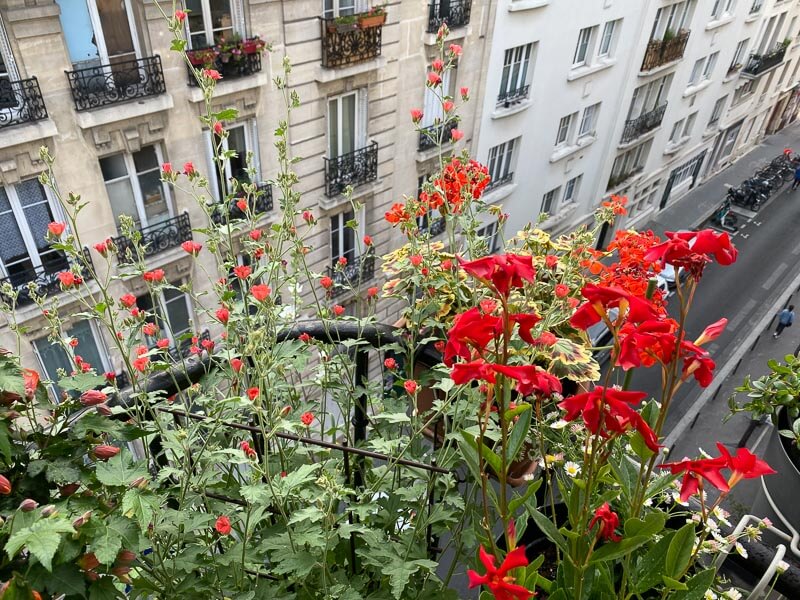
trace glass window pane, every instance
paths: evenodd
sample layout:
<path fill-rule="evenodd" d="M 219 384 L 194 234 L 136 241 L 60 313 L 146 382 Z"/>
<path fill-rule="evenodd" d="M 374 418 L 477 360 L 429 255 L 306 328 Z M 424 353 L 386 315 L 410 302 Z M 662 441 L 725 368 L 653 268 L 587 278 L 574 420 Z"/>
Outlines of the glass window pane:
<path fill-rule="evenodd" d="M 329 113 L 329 130 L 328 134 L 329 146 L 329 158 L 336 158 L 339 154 L 338 147 L 339 149 L 338 130 L 339 125 L 338 110 L 338 99 L 333 99 L 329 101 L 328 115 Z"/>
<path fill-rule="evenodd" d="M 342 98 L 342 128 L 341 153 L 344 154 L 350 153 L 356 149 L 356 132 L 355 128 L 356 110 L 356 95 L 354 94 Z"/>
<path fill-rule="evenodd" d="M 105 371 L 100 352 L 89 321 L 81 321 L 74 326 L 67 332 L 67 336 L 76 338 L 78 341 L 78 345 L 75 349 L 75 353 L 79 355 L 99 372 Z"/>
<path fill-rule="evenodd" d="M 54 220 L 43 188 L 37 179 L 32 179 L 17 184 L 15 188 L 24 212 L 28 228 L 37 248 L 40 252 L 49 250 L 49 244 L 45 239 L 48 224 Z"/>
<path fill-rule="evenodd" d="M 116 224 L 119 228 L 119 217 L 124 214 L 132 217 L 138 226 L 141 222 L 138 213 L 130 180 L 126 178 L 112 183 L 107 183 L 106 187 Z"/>
<path fill-rule="evenodd" d="M 211 26 L 213 30 L 215 42 L 219 42 L 223 38 L 230 37 L 233 32 L 233 24 L 230 4 L 230 0 L 209 0 L 211 16 Z"/>
<path fill-rule="evenodd" d="M 2 234 L 0 238 L 0 257 L 8 272 L 12 277 L 12 283 L 17 283 L 14 279 L 13 274 L 33 268 L 15 216 L 12 211 L 6 191 L 0 186 L 0 230 Z"/>
<path fill-rule="evenodd" d="M 40 358 L 43 365 L 46 377 L 52 381 L 57 381 L 58 377 L 58 369 L 62 369 L 68 373 L 72 372 L 73 366 L 66 353 L 60 345 L 53 343 L 45 337 L 35 340 L 33 343 Z"/>
<path fill-rule="evenodd" d="M 117 154 L 117 155 L 101 158 L 100 161 L 101 170 L 105 181 L 111 180 L 126 176 L 128 174 L 123 154 Z"/>
<path fill-rule="evenodd" d="M 187 302 L 184 294 L 177 290 L 168 289 L 164 291 L 164 296 L 169 326 L 174 339 L 191 330 L 191 320 Z"/>
<path fill-rule="evenodd" d="M 154 146 L 146 146 L 138 152 L 133 153 L 133 157 L 135 168 L 138 173 L 152 169 L 159 169 L 160 166 L 158 160 L 157 154 Z"/>
<path fill-rule="evenodd" d="M 148 225 L 163 221 L 169 218 L 169 211 L 159 171 L 152 171 L 145 174 L 139 175 L 138 179 Z"/>
<path fill-rule="evenodd" d="M 230 159 L 230 168 L 231 176 L 235 178 L 241 183 L 246 183 L 250 181 L 247 171 L 247 153 L 248 149 L 246 143 L 245 129 L 244 126 L 240 126 L 229 129 L 228 145 L 228 149 L 237 152 L 237 156 Z"/>

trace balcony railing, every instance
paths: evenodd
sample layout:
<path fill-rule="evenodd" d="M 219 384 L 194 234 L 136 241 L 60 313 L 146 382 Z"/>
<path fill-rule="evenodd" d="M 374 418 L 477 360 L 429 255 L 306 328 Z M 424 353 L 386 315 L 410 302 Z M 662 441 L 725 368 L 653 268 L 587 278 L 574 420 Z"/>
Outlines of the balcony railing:
<path fill-rule="evenodd" d="M 498 95 L 497 106 L 502 106 L 507 108 L 524 100 L 529 96 L 530 85 L 525 85 L 515 89 L 502 92 Z"/>
<path fill-rule="evenodd" d="M 436 33 L 442 24 L 446 23 L 449 29 L 452 29 L 465 26 L 470 23 L 471 7 L 471 0 L 437 0 L 429 4 L 429 8 L 427 33 Z"/>
<path fill-rule="evenodd" d="M 607 185 L 607 191 L 615 188 L 637 174 L 643 171 L 643 165 L 632 167 L 632 168 L 626 171 L 611 175 Z"/>
<path fill-rule="evenodd" d="M 682 58 L 685 50 L 690 32 L 689 30 L 680 30 L 672 37 L 660 40 L 650 40 L 647 45 L 641 69 L 641 71 L 648 71 L 668 63 L 678 60 Z"/>
<path fill-rule="evenodd" d="M 328 274 L 335 284 L 331 289 L 331 296 L 337 296 L 343 294 L 352 289 L 356 289 L 360 287 L 361 283 L 373 279 L 375 266 L 375 255 L 372 250 L 356 258 L 350 262 L 343 268 L 328 268 Z"/>
<path fill-rule="evenodd" d="M 777 66 L 783 62 L 788 46 L 780 43 L 776 48 L 769 52 L 764 54 L 751 54 L 748 63 L 742 70 L 742 76 L 757 77 Z"/>
<path fill-rule="evenodd" d="M 494 189 L 496 189 L 504 185 L 512 182 L 514 174 L 513 172 L 509 172 L 497 178 L 492 178 L 488 184 L 485 188 L 485 192 L 488 192 Z"/>
<path fill-rule="evenodd" d="M 626 121 L 622 134 L 620 142 L 623 144 L 628 143 L 638 138 L 661 125 L 667 105 L 666 101 L 652 110 L 639 116 L 637 118 Z"/>
<path fill-rule="evenodd" d="M 160 56 L 156 56 L 127 60 L 105 65 L 99 65 L 66 71 L 77 111 L 82 111 L 125 102 L 140 98 L 160 95 L 166 91 Z"/>
<path fill-rule="evenodd" d="M 427 232 L 431 237 L 435 237 L 443 233 L 446 229 L 446 221 L 444 217 L 439 217 L 433 218 L 431 213 L 427 213 L 424 217 L 420 217 L 419 222 L 419 228 L 420 232 Z"/>
<path fill-rule="evenodd" d="M 382 25 L 367 27 L 361 27 L 356 23 L 347 25 L 337 24 L 335 18 L 322 18 L 321 22 L 322 30 L 322 66 L 329 68 L 333 68 L 351 65 L 376 58 L 381 55 L 382 43 Z"/>
<path fill-rule="evenodd" d="M 249 207 L 252 213 L 256 215 L 272 211 L 274 207 L 274 204 L 271 185 L 267 183 L 259 183 L 256 188 L 256 196 L 250 203 Z M 211 214 L 211 218 L 214 223 L 218 225 L 223 225 L 226 221 L 226 205 L 221 203 L 215 205 Z M 227 220 L 245 219 L 246 216 L 239 207 L 236 200 L 232 200 L 227 206 Z"/>
<path fill-rule="evenodd" d="M 222 75 L 223 81 L 233 79 L 250 76 L 262 70 L 262 62 L 260 50 L 253 52 L 233 55 L 229 53 L 221 53 L 214 47 L 191 49 L 191 57 L 198 57 L 193 60 L 193 67 L 201 69 L 215 69 Z M 188 78 L 189 85 L 197 87 L 197 82 L 194 75 L 190 70 Z"/>
<path fill-rule="evenodd" d="M 60 291 L 60 281 L 57 274 L 66 271 L 71 270 L 80 272 L 85 281 L 91 277 L 90 272 L 84 268 L 84 264 L 92 265 L 91 258 L 88 248 L 83 247 L 83 257 L 86 263 L 69 259 L 64 255 L 60 255 L 58 259 L 42 266 L 15 272 L 6 277 L 0 279 L 0 286 L 9 282 L 18 293 L 17 300 L 17 306 L 23 306 L 33 303 L 33 298 L 31 297 L 30 284 L 34 284 L 37 293 L 41 295 L 54 295 Z M 11 298 L 3 298 L 10 302 Z"/>
<path fill-rule="evenodd" d="M 378 149 L 377 141 L 367 146 L 346 154 L 333 158 L 324 157 L 325 165 L 325 176 L 326 196 L 331 197 L 343 192 L 347 186 L 355 187 L 373 180 L 377 179 Z"/>
<path fill-rule="evenodd" d="M 749 14 L 754 15 L 752 14 L 757 14 L 761 9 L 763 5 L 763 0 L 754 0 L 754 1 L 749 11 Z"/>
<path fill-rule="evenodd" d="M 423 151 L 428 150 L 438 145 L 440 140 L 443 145 L 451 141 L 451 131 L 457 127 L 457 121 L 451 120 L 446 123 L 435 124 L 421 129 L 419 135 L 418 150 Z"/>
<path fill-rule="evenodd" d="M 16 81 L 5 79 L 0 79 L 0 128 L 26 123 L 33 122 L 47 118 L 48 115 L 37 79 L 33 77 L 28 79 Z"/>
<path fill-rule="evenodd" d="M 192 230 L 188 213 L 185 212 L 177 216 L 156 224 L 140 229 L 141 239 L 139 243 L 144 247 L 144 256 L 149 257 L 171 248 L 179 246 L 184 242 L 192 239 Z M 136 249 L 132 240 L 125 236 L 120 236 L 113 239 L 117 249 L 118 263 L 124 264 L 137 259 Z"/>

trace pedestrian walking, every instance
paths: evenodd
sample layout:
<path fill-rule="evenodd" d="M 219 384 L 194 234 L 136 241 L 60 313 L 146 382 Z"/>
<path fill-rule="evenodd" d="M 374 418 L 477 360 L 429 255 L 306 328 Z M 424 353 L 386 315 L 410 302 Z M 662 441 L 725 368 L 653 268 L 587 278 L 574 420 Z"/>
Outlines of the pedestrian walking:
<path fill-rule="evenodd" d="M 800 165 L 798 165 L 795 170 L 794 176 L 794 180 L 792 186 L 792 190 L 796 190 L 799 185 L 800 187 Z"/>
<path fill-rule="evenodd" d="M 776 340 L 780 335 L 785 327 L 791 327 L 795 317 L 794 308 L 793 304 L 788 306 L 789 307 L 783 309 L 779 314 L 778 323 L 776 330 L 773 334 L 773 336 Z"/>

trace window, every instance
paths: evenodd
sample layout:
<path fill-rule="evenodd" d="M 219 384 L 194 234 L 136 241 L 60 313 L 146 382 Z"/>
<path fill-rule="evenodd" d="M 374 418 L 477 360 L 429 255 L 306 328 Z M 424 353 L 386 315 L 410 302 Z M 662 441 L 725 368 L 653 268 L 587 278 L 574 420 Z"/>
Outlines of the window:
<path fill-rule="evenodd" d="M 366 134 L 364 126 L 364 119 L 360 113 L 364 103 L 360 101 L 359 92 L 353 92 L 344 95 L 329 99 L 328 104 L 328 146 L 329 158 L 333 159 L 353 152 L 358 149 L 364 147 L 366 143 Z"/>
<path fill-rule="evenodd" d="M 579 139 L 586 136 L 594 134 L 598 115 L 599 113 L 600 103 L 595 104 L 585 108 L 578 131 L 578 137 Z"/>
<path fill-rule="evenodd" d="M 494 221 L 478 229 L 477 235 L 485 240 L 490 254 L 498 252 L 500 244 L 499 235 L 498 222 Z"/>
<path fill-rule="evenodd" d="M 689 82 L 688 82 L 690 86 L 699 83 L 701 74 L 703 70 L 705 64 L 706 58 L 701 58 L 696 61 L 693 67 L 692 72 L 690 76 Z"/>
<path fill-rule="evenodd" d="M 599 45 L 598 52 L 599 57 L 610 55 L 612 50 L 612 44 L 618 21 L 607 21 L 604 26 Z"/>
<path fill-rule="evenodd" d="M 747 47 L 749 43 L 749 38 L 739 42 L 736 48 L 731 64 L 730 70 L 733 71 L 738 70 L 744 63 L 746 57 L 746 53 Z"/>
<path fill-rule="evenodd" d="M 612 167 L 612 171 L 608 186 L 609 189 L 614 187 L 640 171 L 644 168 L 650 148 L 652 144 L 652 139 L 648 141 L 628 150 L 616 158 Z"/>
<path fill-rule="evenodd" d="M 735 4 L 735 0 L 715 0 L 712 10 L 711 16 L 713 20 L 718 20 L 724 16 L 732 14 L 733 9 Z"/>
<path fill-rule="evenodd" d="M 55 0 L 60 8 L 60 18 L 66 44 L 73 65 L 81 67 L 113 63 L 134 58 L 140 56 L 139 45 L 134 23 L 132 5 L 133 0 L 124 0 L 99 2 L 82 2 L 70 0 Z M 193 2 L 189 0 L 187 7 L 194 10 Z M 191 11 L 188 21 L 194 18 Z"/>
<path fill-rule="evenodd" d="M 569 180 L 566 184 L 564 188 L 564 192 L 562 202 L 562 206 L 575 201 L 577 195 L 580 182 L 582 178 L 582 174 Z"/>
<path fill-rule="evenodd" d="M 709 126 L 713 125 L 718 122 L 721 116 L 727 99 L 727 94 L 717 100 L 714 106 L 709 122 Z"/>
<path fill-rule="evenodd" d="M 657 11 L 650 37 L 653 40 L 662 40 L 666 37 L 672 37 L 678 32 L 685 29 L 687 25 L 691 20 L 691 14 L 693 6 L 693 0 L 684 0 L 659 9 Z"/>
<path fill-rule="evenodd" d="M 737 105 L 744 100 L 754 93 L 755 84 L 756 80 L 746 80 L 745 82 L 735 89 L 732 100 L 732 104 L 733 106 Z"/>
<path fill-rule="evenodd" d="M 673 144 L 677 143 L 681 138 L 681 133 L 683 129 L 684 125 L 684 119 L 679 119 L 681 120 L 676 121 L 671 131 L 669 142 Z"/>
<path fill-rule="evenodd" d="M 78 344 L 74 350 L 74 354 L 80 357 L 99 372 L 108 371 L 110 366 L 104 358 L 108 353 L 98 344 L 94 329 L 89 321 L 84 320 L 77 323 L 65 332 L 65 342 L 73 338 L 77 340 Z M 33 340 L 33 347 L 43 369 L 45 376 L 52 381 L 59 381 L 59 370 L 63 370 L 68 375 L 76 369 L 76 365 L 61 345 L 45 337 Z M 54 397 L 58 402 L 61 398 L 60 390 L 53 385 Z"/>
<path fill-rule="evenodd" d="M 354 228 L 355 215 L 352 209 L 335 215 L 330 218 L 331 224 L 330 232 L 331 252 L 331 264 L 335 267 L 339 258 L 343 257 L 347 260 L 348 264 L 352 263 L 358 256 L 358 249 L 356 243 L 356 232 Z"/>
<path fill-rule="evenodd" d="M 544 194 L 542 201 L 541 213 L 545 213 L 549 215 L 553 214 L 557 207 L 556 204 L 559 196 L 560 186 L 551 190 Z"/>
<path fill-rule="evenodd" d="M 160 329 L 156 337 L 146 340 L 150 347 L 155 346 L 158 339 L 165 338 L 169 340 L 171 348 L 180 348 L 186 343 L 186 334 L 191 332 L 193 327 L 191 313 L 190 297 L 176 289 L 165 288 L 161 291 L 136 297 L 139 309 L 148 313 L 147 321 L 156 323 Z"/>
<path fill-rule="evenodd" d="M 684 164 L 678 167 L 672 171 L 671 176 L 673 183 L 673 188 L 690 179 L 694 179 L 699 171 L 699 169 L 705 155 L 705 151 L 698 156 L 693 158 Z"/>
<path fill-rule="evenodd" d="M 573 67 L 581 66 L 586 64 L 589 51 L 589 46 L 593 32 L 597 27 L 588 27 L 580 30 L 573 60 Z"/>
<path fill-rule="evenodd" d="M 698 59 L 695 63 L 688 84 L 690 86 L 696 85 L 710 78 L 719 56 L 719 52 L 715 52 L 708 56 Z"/>
<path fill-rule="evenodd" d="M 754 14 L 759 12 L 763 5 L 764 0 L 753 0 L 753 3 L 750 9 L 750 14 Z"/>
<path fill-rule="evenodd" d="M 237 0 L 186 0 L 188 37 L 191 48 L 199 48 L 216 44 L 222 38 L 229 39 L 236 34 L 241 33 L 235 25 L 236 21 L 234 11 L 239 8 Z"/>
<path fill-rule="evenodd" d="M 526 85 L 532 49 L 532 44 L 526 45 L 508 49 L 505 52 L 498 102 L 503 102 L 512 97 L 519 98 L 523 96 L 527 96 L 527 90 L 523 93 L 523 89 Z"/>
<path fill-rule="evenodd" d="M 694 125 L 696 121 L 698 112 L 696 111 L 687 117 L 685 125 L 683 131 L 683 137 L 686 138 L 691 136 Z"/>
<path fill-rule="evenodd" d="M 719 56 L 719 52 L 714 52 L 709 56 L 704 69 L 703 74 L 703 80 L 710 79 L 710 78 Z"/>
<path fill-rule="evenodd" d="M 491 148 L 489 152 L 488 167 L 490 178 L 489 187 L 493 187 L 507 183 L 513 179 L 512 164 L 516 139 L 512 139 Z"/>
<path fill-rule="evenodd" d="M 565 143 L 569 136 L 570 126 L 573 118 L 573 114 L 562 117 L 559 123 L 556 140 L 556 146 L 558 146 Z"/>
<path fill-rule="evenodd" d="M 260 176 L 260 167 L 257 140 L 257 128 L 255 120 L 250 120 L 243 123 L 227 126 L 228 135 L 221 139 L 211 132 L 207 132 L 208 143 L 220 144 L 220 152 L 234 151 L 235 155 L 230 157 L 224 164 L 224 172 L 221 173 L 214 162 L 211 166 L 211 170 L 215 175 L 213 185 L 218 198 L 222 199 L 232 193 L 235 188 L 231 181 L 235 178 L 238 184 L 247 183 L 258 183 Z M 209 156 L 213 156 L 213 149 L 209 146 Z M 252 167 L 255 177 L 251 177 L 250 168 Z M 248 157 L 252 158 L 252 164 L 248 165 Z"/>
<path fill-rule="evenodd" d="M 665 104 L 667 98 L 673 75 L 669 74 L 635 89 L 626 120 L 631 120 L 653 111 L 657 108 Z"/>
<path fill-rule="evenodd" d="M 172 215 L 172 209 L 168 187 L 160 181 L 160 166 L 163 162 L 159 146 L 145 146 L 139 151 L 132 154 L 126 153 L 114 155 L 100 159 L 100 165 L 115 220 L 119 227 L 119 217 L 124 214 L 133 218 L 137 226 L 143 228 L 169 219 Z"/>
<path fill-rule="evenodd" d="M 39 272 L 55 273 L 67 269 L 68 265 L 65 255 L 60 251 L 51 248 L 45 238 L 48 224 L 54 220 L 54 212 L 45 190 L 37 179 L 30 179 L 12 186 L 0 187 L 0 257 L 3 274 L 9 278 L 11 284 L 17 287 L 35 279 Z"/>
<path fill-rule="evenodd" d="M 323 0 L 323 18 L 331 18 L 356 14 L 356 0 Z"/>
<path fill-rule="evenodd" d="M 421 127 L 426 128 L 441 124 L 444 120 L 444 111 L 442 105 L 441 95 L 453 95 L 454 69 L 447 69 L 442 74 L 442 83 L 440 88 L 436 91 L 432 88 L 426 86 L 424 94 L 423 117 L 421 123 Z M 350 100 L 344 100 L 344 111 L 349 117 L 350 111 Z M 332 109 L 339 113 L 342 109 L 341 103 L 338 109 Z M 356 105 L 358 104 L 356 96 Z"/>

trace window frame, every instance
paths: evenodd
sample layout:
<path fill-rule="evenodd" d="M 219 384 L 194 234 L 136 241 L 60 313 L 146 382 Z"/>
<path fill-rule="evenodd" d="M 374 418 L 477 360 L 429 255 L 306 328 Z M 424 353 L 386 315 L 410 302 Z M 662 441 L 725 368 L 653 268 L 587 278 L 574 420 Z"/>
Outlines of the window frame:
<path fill-rule="evenodd" d="M 598 118 L 601 102 L 597 102 L 584 108 L 580 123 L 578 128 L 577 137 L 579 140 L 588 136 L 596 135 L 596 126 Z M 587 123 L 587 114 L 589 115 L 588 128 L 586 127 Z"/>
<path fill-rule="evenodd" d="M 715 124 L 719 121 L 722 116 L 726 102 L 727 102 L 728 94 L 727 94 L 717 99 L 715 102 L 708 124 L 709 127 Z"/>
<path fill-rule="evenodd" d="M 579 31 L 579 35 L 574 54 L 573 55 L 572 68 L 576 68 L 587 65 L 589 60 L 591 42 L 593 37 L 593 33 L 597 26 L 584 27 Z M 582 50 L 582 58 L 578 58 Z M 584 33 L 586 33 L 585 40 L 584 39 Z"/>
<path fill-rule="evenodd" d="M 246 154 L 253 153 L 253 167 L 255 171 L 255 183 L 260 182 L 262 177 L 261 168 L 258 129 L 257 119 L 253 118 L 236 122 L 226 127 L 228 134 L 221 138 L 220 152 L 227 152 L 230 148 L 230 132 L 234 129 L 243 128 L 246 149 L 245 160 L 246 165 Z M 216 142 L 216 134 L 209 129 L 205 130 L 207 155 L 209 160 L 209 172 L 214 174 L 208 179 L 218 202 L 222 201 L 230 192 L 221 188 L 214 157 L 213 146 Z M 224 162 L 226 188 L 233 175 L 230 160 Z"/>
<path fill-rule="evenodd" d="M 601 33 L 597 56 L 600 57 L 610 57 L 612 53 L 614 38 L 617 26 L 617 24 L 621 19 L 613 20 L 607 21 L 604 25 L 602 33 Z"/>
<path fill-rule="evenodd" d="M 568 180 L 565 184 L 563 194 L 561 199 L 560 206 L 564 206 L 568 204 L 577 202 L 576 198 L 581 184 L 583 174 L 581 174 Z"/>
<path fill-rule="evenodd" d="M 543 195 L 540 210 L 540 214 L 544 213 L 552 216 L 558 208 L 560 196 L 561 196 L 561 186 L 557 186 L 550 190 Z M 549 202 L 549 207 L 547 206 Z"/>
<path fill-rule="evenodd" d="M 168 339 L 170 343 L 169 349 L 178 349 L 182 346 L 177 338 L 185 333 L 196 331 L 198 325 L 195 319 L 191 295 L 180 291 L 181 282 L 173 287 L 149 291 L 137 296 L 137 300 L 142 297 L 149 297 L 152 303 L 153 319 L 159 327 L 159 337 Z M 186 304 L 188 319 L 188 329 L 176 333 L 173 329 L 168 309 L 168 305 L 180 300 L 181 295 Z M 180 295 L 168 301 L 165 296 L 165 289 L 177 292 Z M 155 347 L 156 337 L 154 337 L 151 344 L 151 338 L 146 338 L 149 348 Z"/>
<path fill-rule="evenodd" d="M 500 229 L 498 221 L 497 220 L 491 221 L 481 226 L 475 233 L 480 237 L 486 238 L 487 242 L 487 246 L 489 254 L 497 253 L 499 249 L 499 237 Z"/>
<path fill-rule="evenodd" d="M 702 74 L 701 81 L 710 80 L 714 69 L 718 61 L 719 55 L 719 51 L 716 51 L 706 57 L 706 62 Z"/>
<path fill-rule="evenodd" d="M 354 151 L 358 150 L 365 147 L 367 143 L 366 116 L 363 112 L 366 108 L 367 102 L 362 89 L 357 89 L 343 93 L 328 97 L 326 101 L 326 144 L 327 156 L 331 161 L 347 153 L 340 152 L 343 128 L 342 125 L 341 112 L 342 100 L 347 97 L 352 96 L 355 98 L 354 110 L 354 130 L 353 134 L 354 146 Z M 335 156 L 331 151 L 330 126 L 332 117 L 331 108 L 331 102 L 336 102 L 337 120 L 337 138 L 339 147 Z"/>
<path fill-rule="evenodd" d="M 341 256 L 345 256 L 348 260 L 348 264 L 360 258 L 365 252 L 365 248 L 362 248 L 360 241 L 363 237 L 364 209 L 362 208 L 355 210 L 351 207 L 345 209 L 330 215 L 329 216 L 329 232 L 330 264 L 335 269 L 338 260 Z M 345 231 L 349 229 L 346 225 L 347 221 L 352 219 L 357 220 L 358 225 L 355 229 L 351 229 L 353 240 L 353 245 L 352 258 L 348 255 L 344 245 L 346 236 L 344 235 Z M 334 249 L 334 219 L 338 219 L 339 242 L 338 244 L 339 248 Z M 347 214 L 352 214 L 351 219 L 343 219 Z"/>
<path fill-rule="evenodd" d="M 510 95 L 514 92 L 519 90 L 525 86 L 528 79 L 528 75 L 530 70 L 530 64 L 533 53 L 533 42 L 530 43 L 506 49 L 504 53 L 504 59 L 503 66 L 501 70 L 500 89 L 499 96 Z M 515 68 L 518 69 L 516 75 L 513 77 Z"/>
<path fill-rule="evenodd" d="M 497 185 L 509 176 L 513 177 L 513 165 L 518 138 L 512 138 L 490 148 L 487 160 L 487 166 L 489 174 L 491 178 L 490 185 Z"/>
<path fill-rule="evenodd" d="M 342 7 L 342 0 L 322 0 L 322 15 L 324 19 L 335 18 L 341 16 L 348 16 L 356 14 L 365 8 L 365 3 L 361 0 L 352 0 L 352 6 Z M 330 3 L 330 8 L 326 7 Z"/>
<path fill-rule="evenodd" d="M 185 20 L 184 31 L 189 49 L 203 48 L 213 46 L 217 43 L 214 34 L 214 30 L 211 24 L 211 13 L 210 0 L 198 0 L 201 4 L 201 9 L 204 27 L 202 32 L 198 31 L 192 33 L 189 28 L 189 19 Z M 231 22 L 231 30 L 234 35 L 238 35 L 242 37 L 246 35 L 243 19 L 244 11 L 241 0 L 229 0 L 230 4 Z M 205 45 L 195 47 L 192 43 L 192 37 L 201 33 L 205 34 Z"/>
<path fill-rule="evenodd" d="M 574 113 L 570 113 L 561 118 L 558 125 L 555 146 L 560 147 L 567 144 L 570 136 L 570 132 L 572 128 L 572 124 Z M 563 132 L 563 140 L 562 137 L 562 130 Z M 566 123 L 564 122 L 566 118 Z"/>

